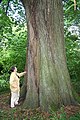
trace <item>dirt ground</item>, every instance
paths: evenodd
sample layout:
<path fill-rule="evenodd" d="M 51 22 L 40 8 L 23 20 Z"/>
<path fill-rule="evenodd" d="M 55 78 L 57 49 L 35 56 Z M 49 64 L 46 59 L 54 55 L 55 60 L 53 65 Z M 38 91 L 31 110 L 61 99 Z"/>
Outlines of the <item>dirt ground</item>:
<path fill-rule="evenodd" d="M 11 109 L 9 103 L 10 93 L 4 93 L 6 94 L 1 94 L 0 97 L 0 110 L 10 111 L 8 112 L 10 112 L 12 108 Z M 64 111 L 66 112 L 68 118 L 69 117 L 72 115 L 73 115 L 79 111 L 80 111 L 80 106 L 79 105 L 77 106 L 73 106 L 72 105 L 64 107 Z M 32 114 L 33 111 L 31 110 L 27 110 L 26 108 L 27 113 L 26 111 L 27 114 Z M 40 114 L 44 114 L 45 117 L 48 117 L 49 115 L 50 114 L 44 112 Z M 16 110 L 17 108 L 20 113 L 19 108 L 21 111 L 21 106 L 16 106 Z M 56 113 L 61 114 L 59 112 Z M 38 109 L 37 109 L 38 111 L 40 110 Z M 24 111 L 24 110 L 23 109 L 23 111 Z"/>

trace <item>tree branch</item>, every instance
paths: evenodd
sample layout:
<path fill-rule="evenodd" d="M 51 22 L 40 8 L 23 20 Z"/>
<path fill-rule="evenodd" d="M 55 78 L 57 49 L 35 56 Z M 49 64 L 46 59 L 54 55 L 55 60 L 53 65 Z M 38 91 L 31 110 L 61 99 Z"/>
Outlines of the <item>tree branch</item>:
<path fill-rule="evenodd" d="M 74 0 L 74 10 L 76 10 L 76 0 Z"/>

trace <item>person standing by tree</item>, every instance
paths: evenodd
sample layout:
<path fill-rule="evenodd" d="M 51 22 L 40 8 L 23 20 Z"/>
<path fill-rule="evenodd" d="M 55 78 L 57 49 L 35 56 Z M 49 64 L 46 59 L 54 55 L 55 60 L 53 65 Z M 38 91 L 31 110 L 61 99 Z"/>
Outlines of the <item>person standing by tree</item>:
<path fill-rule="evenodd" d="M 20 77 L 26 74 L 26 71 L 21 73 L 17 73 L 17 68 L 16 67 L 12 67 L 11 69 L 10 82 L 11 98 L 11 102 L 10 107 L 12 108 L 16 106 L 14 105 L 18 105 L 19 98 L 20 94 L 20 84 L 19 86 Z"/>

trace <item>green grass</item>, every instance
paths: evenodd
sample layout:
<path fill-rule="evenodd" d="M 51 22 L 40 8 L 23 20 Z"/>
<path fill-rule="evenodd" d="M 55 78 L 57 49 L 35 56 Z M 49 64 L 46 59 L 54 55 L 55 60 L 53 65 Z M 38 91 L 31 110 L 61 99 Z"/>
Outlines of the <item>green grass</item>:
<path fill-rule="evenodd" d="M 77 113 L 69 118 L 69 120 L 80 120 L 80 112 Z"/>

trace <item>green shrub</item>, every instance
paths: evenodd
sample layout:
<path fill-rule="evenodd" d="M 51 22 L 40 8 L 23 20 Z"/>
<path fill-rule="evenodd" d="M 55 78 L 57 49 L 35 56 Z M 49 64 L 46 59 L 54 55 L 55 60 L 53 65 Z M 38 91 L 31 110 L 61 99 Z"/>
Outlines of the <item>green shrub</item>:
<path fill-rule="evenodd" d="M 78 113 L 74 115 L 69 118 L 69 120 L 80 120 L 80 113 Z"/>
<path fill-rule="evenodd" d="M 6 75 L 1 75 L 0 78 L 0 92 L 5 92 L 3 91 L 9 90 L 9 83 L 8 76 Z"/>

